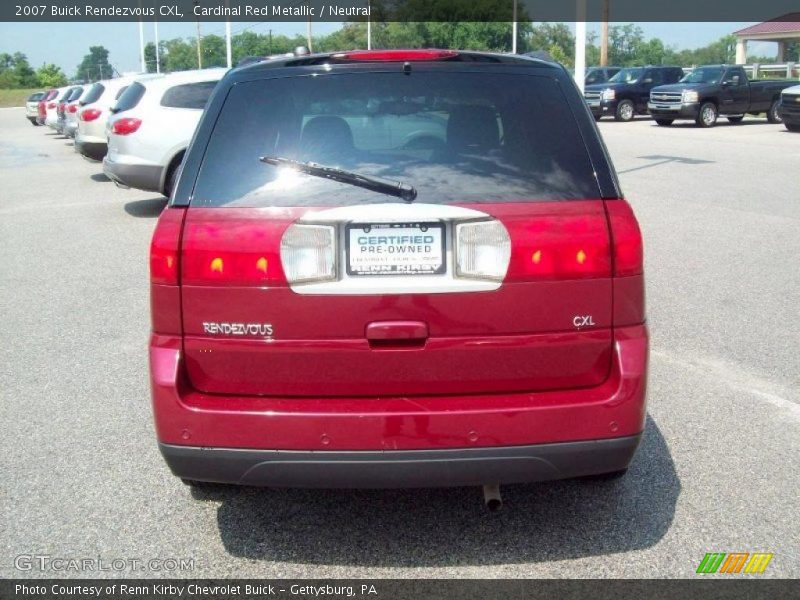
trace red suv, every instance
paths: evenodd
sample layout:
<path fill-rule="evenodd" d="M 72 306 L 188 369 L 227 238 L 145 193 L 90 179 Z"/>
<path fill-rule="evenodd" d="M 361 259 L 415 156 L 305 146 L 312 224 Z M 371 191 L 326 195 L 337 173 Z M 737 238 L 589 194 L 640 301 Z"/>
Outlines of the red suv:
<path fill-rule="evenodd" d="M 187 153 L 172 199 L 158 221 L 151 247 L 152 334 L 150 348 L 153 407 L 159 447 L 173 473 L 191 484 L 200 481 L 287 487 L 416 487 L 527 482 L 625 471 L 643 432 L 648 349 L 640 231 L 588 109 L 567 71 L 555 63 L 518 56 L 434 50 L 353 52 L 298 56 L 260 62 L 228 72 L 213 93 Z"/>

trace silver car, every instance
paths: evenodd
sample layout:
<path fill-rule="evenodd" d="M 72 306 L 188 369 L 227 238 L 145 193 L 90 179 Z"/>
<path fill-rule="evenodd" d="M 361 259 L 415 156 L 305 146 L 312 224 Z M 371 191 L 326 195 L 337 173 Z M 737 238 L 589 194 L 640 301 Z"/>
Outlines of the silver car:
<path fill-rule="evenodd" d="M 88 158 L 95 160 L 102 160 L 107 151 L 106 122 L 111 114 L 111 109 L 130 84 L 135 81 L 162 77 L 162 75 L 135 75 L 100 81 L 93 84 L 75 114 L 77 125 L 75 136 L 75 150 Z"/>
<path fill-rule="evenodd" d="M 32 125 L 37 126 L 41 124 L 37 120 L 39 114 L 38 109 L 39 102 L 45 96 L 46 92 L 44 91 L 40 91 L 32 94 L 26 99 L 26 118 L 30 121 Z"/>
<path fill-rule="evenodd" d="M 113 109 L 114 115 L 107 121 L 108 151 L 103 163 L 105 175 L 120 185 L 169 195 L 174 186 L 184 154 L 194 133 L 206 103 L 217 83 L 228 70 L 220 68 L 180 72 L 149 80 L 138 80 L 130 85 Z"/>

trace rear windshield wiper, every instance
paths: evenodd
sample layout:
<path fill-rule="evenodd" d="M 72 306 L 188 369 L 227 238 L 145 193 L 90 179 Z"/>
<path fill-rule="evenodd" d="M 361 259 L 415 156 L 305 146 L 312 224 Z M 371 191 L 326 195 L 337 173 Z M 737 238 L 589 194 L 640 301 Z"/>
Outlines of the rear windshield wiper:
<path fill-rule="evenodd" d="M 261 156 L 259 160 L 269 165 L 287 167 L 313 176 L 320 177 L 370 190 L 375 192 L 398 197 L 407 202 L 412 202 L 417 196 L 417 190 L 410 185 L 402 182 L 388 180 L 338 168 L 311 162 L 304 162 L 276 156 Z"/>

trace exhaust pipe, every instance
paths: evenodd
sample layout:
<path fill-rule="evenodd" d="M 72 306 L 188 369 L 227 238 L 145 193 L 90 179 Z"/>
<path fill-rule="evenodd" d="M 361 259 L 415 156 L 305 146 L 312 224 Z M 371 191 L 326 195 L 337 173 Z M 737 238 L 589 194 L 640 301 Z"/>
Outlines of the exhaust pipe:
<path fill-rule="evenodd" d="M 484 501 L 486 506 L 490 512 L 497 512 L 502 506 L 502 501 L 499 484 L 487 484 L 483 486 Z"/>

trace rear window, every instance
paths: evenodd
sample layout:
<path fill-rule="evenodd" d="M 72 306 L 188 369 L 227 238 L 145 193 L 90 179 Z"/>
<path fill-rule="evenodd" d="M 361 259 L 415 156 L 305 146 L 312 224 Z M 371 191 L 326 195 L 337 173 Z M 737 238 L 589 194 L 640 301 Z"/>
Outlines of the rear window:
<path fill-rule="evenodd" d="M 132 109 L 136 106 L 144 95 L 146 90 L 145 86 L 138 82 L 132 82 L 119 97 L 115 105 L 111 110 L 111 112 L 116 113 Z"/>
<path fill-rule="evenodd" d="M 161 100 L 161 106 L 174 108 L 203 109 L 218 81 L 209 81 L 177 85 L 169 88 L 164 94 Z"/>
<path fill-rule="evenodd" d="M 70 93 L 65 99 L 68 102 L 70 102 L 78 99 L 81 95 L 83 91 L 83 87 L 78 87 L 73 89 Z"/>
<path fill-rule="evenodd" d="M 45 92 L 37 92 L 28 97 L 27 101 L 29 102 L 33 102 L 37 101 L 42 100 L 44 95 L 45 95 Z"/>
<path fill-rule="evenodd" d="M 265 155 L 318 163 L 413 186 L 418 192 L 416 203 L 503 202 L 599 197 L 599 190 L 580 131 L 558 83 L 552 77 L 491 73 L 421 71 L 406 75 L 398 73 L 355 73 L 291 77 L 238 83 L 232 87 L 217 119 L 194 190 L 193 204 L 207 206 L 325 206 L 398 201 L 393 197 L 343 183 L 298 172 L 288 167 L 265 164 L 258 158 Z"/>
<path fill-rule="evenodd" d="M 118 100 L 125 91 L 127 90 L 128 86 L 122 86 L 117 92 L 115 96 L 115 100 Z"/>
<path fill-rule="evenodd" d="M 105 86 L 101 83 L 97 82 L 88 90 L 86 94 L 81 100 L 81 104 L 84 105 L 96 102 L 101 96 L 105 90 Z"/>

